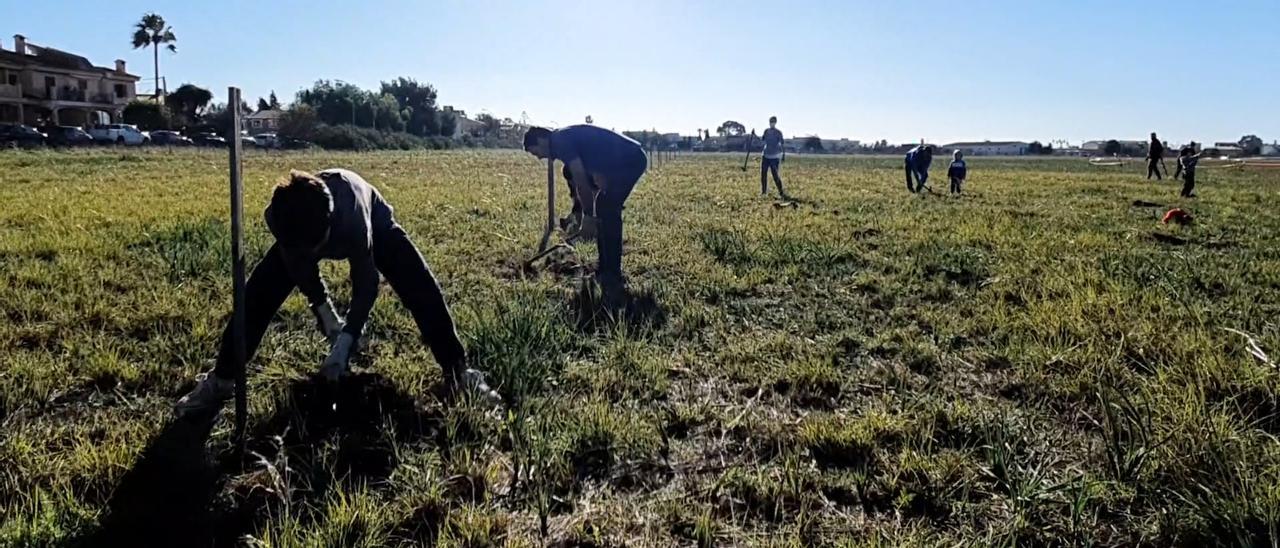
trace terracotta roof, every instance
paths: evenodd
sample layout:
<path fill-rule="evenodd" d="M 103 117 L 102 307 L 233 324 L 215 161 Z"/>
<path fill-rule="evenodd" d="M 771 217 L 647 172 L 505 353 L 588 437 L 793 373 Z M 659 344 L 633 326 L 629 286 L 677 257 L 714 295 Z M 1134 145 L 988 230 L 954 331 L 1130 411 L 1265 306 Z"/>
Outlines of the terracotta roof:
<path fill-rule="evenodd" d="M 112 68 L 95 66 L 85 57 L 53 48 L 36 45 L 29 42 L 26 45 L 26 52 L 11 51 L 0 49 L 0 59 L 21 65 L 32 64 L 42 66 L 85 72 L 102 72 L 138 78 L 137 76 L 126 73 L 117 72 Z"/>

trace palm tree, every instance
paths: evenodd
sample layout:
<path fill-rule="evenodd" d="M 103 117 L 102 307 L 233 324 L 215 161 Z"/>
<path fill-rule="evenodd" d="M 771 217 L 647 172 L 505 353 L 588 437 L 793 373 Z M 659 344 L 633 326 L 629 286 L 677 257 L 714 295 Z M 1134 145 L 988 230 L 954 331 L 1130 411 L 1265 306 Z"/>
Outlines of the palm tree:
<path fill-rule="evenodd" d="M 137 49 L 149 47 L 153 49 L 156 92 L 157 98 L 161 97 L 161 91 L 158 63 L 158 52 L 161 46 L 166 44 L 169 51 L 176 53 L 176 37 L 171 27 L 167 26 L 163 17 L 154 13 L 146 13 L 135 26 L 135 30 L 132 41 L 133 48 Z"/>

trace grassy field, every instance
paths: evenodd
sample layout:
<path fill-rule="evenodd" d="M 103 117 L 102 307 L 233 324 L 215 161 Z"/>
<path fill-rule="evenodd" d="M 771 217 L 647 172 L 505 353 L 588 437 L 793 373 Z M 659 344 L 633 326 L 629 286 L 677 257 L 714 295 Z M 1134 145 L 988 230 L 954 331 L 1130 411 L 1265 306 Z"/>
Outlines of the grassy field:
<path fill-rule="evenodd" d="M 529 273 L 519 266 L 536 244 L 545 209 L 543 164 L 516 152 L 248 155 L 246 169 L 249 265 L 270 245 L 260 214 L 271 185 L 291 168 L 351 167 L 379 186 L 441 280 L 469 351 L 513 404 L 507 411 L 441 404 L 439 370 L 394 294 L 384 286 L 355 375 L 333 392 L 309 379 L 326 352 L 300 296 L 290 299 L 251 365 L 251 460 L 243 466 L 231 457 L 230 412 L 213 425 L 170 422 L 170 406 L 212 362 L 216 339 L 230 312 L 226 157 L 211 152 L 0 153 L 0 545 L 83 545 L 488 546 L 849 545 L 1135 545 L 1274 544 L 1280 537 L 1280 322 L 1280 170 L 1202 171 L 1198 200 L 1178 200 L 1176 184 L 1145 182 L 1140 165 L 1097 169 L 1080 160 L 972 160 L 967 196 L 907 195 L 898 159 L 792 157 L 782 171 L 799 207 L 782 209 L 758 195 L 757 172 L 741 173 L 732 156 L 686 156 L 649 173 L 628 202 L 626 257 L 633 301 L 620 319 L 605 316 L 576 278 L 594 263 L 594 245 L 579 245 L 579 260 Z M 1190 227 L 1162 226 L 1158 216 L 1177 205 L 1196 215 Z M 345 264 L 324 269 L 340 303 L 348 299 Z M 1272 363 L 1250 353 L 1250 337 Z"/>

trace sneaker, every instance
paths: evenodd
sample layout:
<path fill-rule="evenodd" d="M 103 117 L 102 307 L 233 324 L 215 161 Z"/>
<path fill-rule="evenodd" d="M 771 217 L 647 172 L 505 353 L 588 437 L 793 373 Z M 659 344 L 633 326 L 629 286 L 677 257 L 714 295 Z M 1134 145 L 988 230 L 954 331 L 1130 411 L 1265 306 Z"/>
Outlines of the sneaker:
<path fill-rule="evenodd" d="M 482 398 L 490 404 L 495 405 L 503 403 L 500 395 L 487 384 L 484 373 L 478 369 L 468 368 L 459 374 L 453 375 L 446 375 L 446 387 L 450 396 L 455 397 L 461 392 L 474 394 Z"/>
<path fill-rule="evenodd" d="M 178 401 L 174 409 L 176 416 L 180 418 L 188 414 L 220 409 L 223 403 L 234 395 L 235 380 L 222 379 L 211 372 L 198 375 L 196 386 Z"/>

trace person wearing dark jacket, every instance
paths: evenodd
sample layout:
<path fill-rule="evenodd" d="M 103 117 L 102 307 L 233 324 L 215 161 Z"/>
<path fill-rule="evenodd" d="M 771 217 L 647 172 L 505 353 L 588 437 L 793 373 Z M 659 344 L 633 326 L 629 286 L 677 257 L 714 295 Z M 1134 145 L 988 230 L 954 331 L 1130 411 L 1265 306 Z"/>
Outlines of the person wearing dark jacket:
<path fill-rule="evenodd" d="M 1154 175 L 1158 181 L 1162 180 L 1162 175 L 1159 167 L 1163 162 L 1164 151 L 1165 151 L 1163 143 L 1157 137 L 1156 132 L 1151 133 L 1151 139 L 1148 150 L 1147 159 L 1147 165 L 1148 169 L 1147 176 L 1148 181 Z"/>
<path fill-rule="evenodd" d="M 276 240 L 253 270 L 245 285 L 245 361 L 253 357 L 271 320 L 296 287 L 306 297 L 322 335 L 330 341 L 331 349 L 318 374 L 331 382 L 347 374 L 349 360 L 364 331 L 379 290 L 379 274 L 383 275 L 415 320 L 422 338 L 443 370 L 444 383 L 451 394 L 463 384 L 491 399 L 499 397 L 485 384 L 482 372 L 466 368 L 466 354 L 439 285 L 415 245 L 393 216 L 393 210 L 377 190 L 356 173 L 343 169 L 331 169 L 312 174 L 292 170 L 288 179 L 277 186 L 264 213 L 266 225 Z M 214 370 L 201 376 L 195 388 L 181 399 L 174 408 L 178 415 L 218 408 L 234 394 L 234 380 L 246 365 L 233 359 L 233 335 L 229 324 L 223 332 Z M 347 260 L 352 284 L 351 301 L 345 320 L 335 312 L 319 270 L 319 260 Z"/>
<path fill-rule="evenodd" d="M 523 142 L 525 150 L 539 159 L 555 159 L 564 163 L 576 188 L 576 198 L 582 209 L 581 226 L 577 234 L 587 238 L 598 237 L 599 265 L 595 276 L 610 306 L 624 305 L 625 284 L 621 266 L 623 237 L 623 211 L 625 202 L 648 168 L 648 158 L 640 144 L 635 140 L 607 129 L 588 124 L 580 124 L 553 130 L 536 126 L 527 130 Z"/>
<path fill-rule="evenodd" d="M 1195 177 L 1195 173 L 1198 162 L 1203 153 L 1194 153 L 1194 149 L 1189 146 L 1181 149 L 1178 161 L 1178 167 L 1175 174 L 1175 178 L 1181 176 L 1184 182 L 1184 184 L 1179 196 L 1186 198 L 1194 198 Z"/>
<path fill-rule="evenodd" d="M 906 155 L 904 163 L 907 189 L 914 194 L 924 189 L 928 178 L 928 171 L 932 161 L 933 147 L 928 145 L 921 145 L 911 149 Z M 913 184 L 913 175 L 918 184 Z"/>
<path fill-rule="evenodd" d="M 761 170 L 761 195 L 767 195 L 768 188 L 767 183 L 767 174 L 771 173 L 780 198 L 784 200 L 788 199 L 779 175 L 780 164 L 785 161 L 784 136 L 776 127 L 777 117 L 772 115 L 769 119 L 769 127 L 762 134 L 762 139 L 763 148 L 761 152 L 762 159 Z"/>
<path fill-rule="evenodd" d="M 948 177 L 950 181 L 950 192 L 953 194 L 960 194 L 962 190 L 962 186 L 967 176 L 967 166 L 964 160 L 962 151 L 956 150 L 953 154 L 953 160 L 948 169 Z"/>

